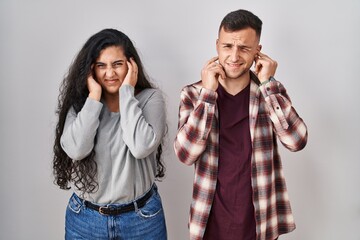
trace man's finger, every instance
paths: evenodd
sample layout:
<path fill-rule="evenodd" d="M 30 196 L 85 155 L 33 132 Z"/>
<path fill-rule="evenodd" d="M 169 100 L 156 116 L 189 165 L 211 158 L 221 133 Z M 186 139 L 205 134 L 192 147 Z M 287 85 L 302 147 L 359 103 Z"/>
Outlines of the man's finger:
<path fill-rule="evenodd" d="M 207 61 L 205 66 L 207 66 L 213 63 L 218 60 L 218 56 L 212 58 L 208 61 Z"/>

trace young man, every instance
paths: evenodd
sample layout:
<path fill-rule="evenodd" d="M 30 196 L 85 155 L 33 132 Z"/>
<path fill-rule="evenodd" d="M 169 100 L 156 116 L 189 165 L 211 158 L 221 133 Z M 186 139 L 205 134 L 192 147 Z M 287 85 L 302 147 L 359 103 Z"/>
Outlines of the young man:
<path fill-rule="evenodd" d="M 280 235 L 294 230 L 295 226 L 291 210 L 279 154 L 277 148 L 277 138 L 289 151 L 298 151 L 305 147 L 307 140 L 307 127 L 294 109 L 284 86 L 274 78 L 277 66 L 277 62 L 261 52 L 260 38 L 262 22 L 258 17 L 246 10 L 239 10 L 229 13 L 221 22 L 216 47 L 218 56 L 209 60 L 201 71 L 201 81 L 185 87 L 182 91 L 179 114 L 179 128 L 174 144 L 175 152 L 180 160 L 187 165 L 195 164 L 195 173 L 193 191 L 193 198 L 190 214 L 190 239 L 239 239 L 246 240 L 258 239 L 275 240 Z M 255 62 L 254 71 L 249 70 Z"/>

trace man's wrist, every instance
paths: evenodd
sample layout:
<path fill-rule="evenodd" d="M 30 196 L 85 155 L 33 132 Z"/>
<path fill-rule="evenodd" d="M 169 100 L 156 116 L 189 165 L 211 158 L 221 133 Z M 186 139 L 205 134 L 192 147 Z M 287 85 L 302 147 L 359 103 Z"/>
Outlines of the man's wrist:
<path fill-rule="evenodd" d="M 261 86 L 273 81 L 277 81 L 276 80 L 273 76 L 269 76 L 271 77 L 267 80 L 260 83 L 260 87 Z"/>

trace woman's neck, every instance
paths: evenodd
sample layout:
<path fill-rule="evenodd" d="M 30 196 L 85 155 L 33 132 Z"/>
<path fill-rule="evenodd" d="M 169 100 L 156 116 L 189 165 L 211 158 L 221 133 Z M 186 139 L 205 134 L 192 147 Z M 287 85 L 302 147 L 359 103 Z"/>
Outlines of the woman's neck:
<path fill-rule="evenodd" d="M 110 94 L 105 94 L 103 97 L 103 99 L 106 105 L 110 112 L 119 112 L 119 104 L 120 106 L 119 99 L 119 94 L 117 93 L 118 94 L 114 94 L 108 95 Z"/>

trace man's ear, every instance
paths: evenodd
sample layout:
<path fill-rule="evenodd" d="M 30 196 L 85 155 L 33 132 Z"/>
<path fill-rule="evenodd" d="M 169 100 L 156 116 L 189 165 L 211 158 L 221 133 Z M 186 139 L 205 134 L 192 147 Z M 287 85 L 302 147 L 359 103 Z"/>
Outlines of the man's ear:
<path fill-rule="evenodd" d="M 257 47 L 257 51 L 260 52 L 262 48 L 262 45 L 260 43 Z"/>
<path fill-rule="evenodd" d="M 219 51 L 218 52 L 219 47 L 219 39 L 217 39 L 216 42 L 216 46 L 217 54 Z"/>

